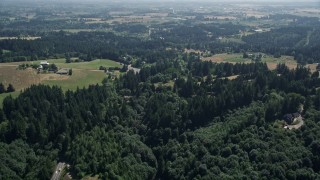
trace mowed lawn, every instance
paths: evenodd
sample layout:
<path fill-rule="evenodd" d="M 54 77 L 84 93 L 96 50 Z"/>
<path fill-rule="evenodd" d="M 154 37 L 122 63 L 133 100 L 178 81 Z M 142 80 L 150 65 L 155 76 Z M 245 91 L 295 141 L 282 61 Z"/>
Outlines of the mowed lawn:
<path fill-rule="evenodd" d="M 56 85 L 61 87 L 64 91 L 69 90 L 76 90 L 78 86 L 80 88 L 86 87 L 91 84 L 101 84 L 102 80 L 106 77 L 106 74 L 102 71 L 83 70 L 81 69 L 73 69 L 73 75 L 66 78 L 63 78 L 67 76 L 66 75 L 57 75 L 63 77 L 60 79 L 55 77 L 51 79 L 42 80 L 40 84 L 52 85 L 50 86 Z"/>
<path fill-rule="evenodd" d="M 88 62 L 70 63 L 65 63 L 65 59 L 57 61 L 53 60 L 47 61 L 50 63 L 55 63 L 58 67 L 65 68 L 73 68 L 77 69 L 92 70 L 98 70 L 100 66 L 109 67 L 122 67 L 120 64 L 120 63 L 110 60 L 103 59 L 99 59 L 92 61 Z"/>
<path fill-rule="evenodd" d="M 20 92 L 34 84 L 43 84 L 52 86 L 55 85 L 60 86 L 64 91 L 71 90 L 75 90 L 79 87 L 80 88 L 87 87 L 92 84 L 101 84 L 102 80 L 107 77 L 104 71 L 98 70 L 100 66 L 109 67 L 122 67 L 120 63 L 110 60 L 103 59 L 99 59 L 89 62 L 69 63 L 65 63 L 65 59 L 52 59 L 46 61 L 50 63 L 50 64 L 54 63 L 60 68 L 72 68 L 73 73 L 72 76 L 64 75 L 60 75 L 51 73 L 45 74 L 37 74 L 36 70 L 29 68 L 25 70 L 17 70 L 18 65 L 23 63 L 34 64 L 39 64 L 41 61 L 26 62 L 0 63 L 0 82 L 4 83 L 6 87 L 10 82 L 15 88 L 17 92 L 0 94 L 0 108 L 2 105 L 3 99 L 7 96 L 11 95 L 16 98 L 20 93 Z"/>

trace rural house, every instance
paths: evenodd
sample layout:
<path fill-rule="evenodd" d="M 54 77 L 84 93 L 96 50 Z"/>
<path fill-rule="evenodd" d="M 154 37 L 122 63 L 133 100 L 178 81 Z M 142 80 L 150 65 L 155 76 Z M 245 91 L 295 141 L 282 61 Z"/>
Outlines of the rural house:
<path fill-rule="evenodd" d="M 288 124 L 292 124 L 296 118 L 298 118 L 302 115 L 300 113 L 296 112 L 297 113 L 287 114 L 283 116 L 284 121 Z"/>

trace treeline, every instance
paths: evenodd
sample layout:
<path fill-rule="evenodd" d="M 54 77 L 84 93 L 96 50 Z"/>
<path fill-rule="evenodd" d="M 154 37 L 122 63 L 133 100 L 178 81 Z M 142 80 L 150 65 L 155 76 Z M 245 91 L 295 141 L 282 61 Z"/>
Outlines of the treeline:
<path fill-rule="evenodd" d="M 111 27 L 107 24 L 106 24 L 85 23 L 85 21 L 78 20 L 78 18 L 74 18 L 66 20 L 65 19 L 61 20 L 60 19 L 56 20 L 51 19 L 47 20 L 49 18 L 53 18 L 55 17 L 51 14 L 50 14 L 45 17 L 41 17 L 30 19 L 32 20 L 25 19 L 12 21 L 8 20 L 8 22 L 4 23 L 4 28 L 9 29 L 14 31 L 14 30 L 18 29 L 22 31 L 43 32 L 65 29 L 101 29 Z"/>
<path fill-rule="evenodd" d="M 125 63 L 129 63 L 131 60 L 128 55 L 139 57 L 141 63 L 143 61 L 153 63 L 163 58 L 169 59 L 176 56 L 175 52 L 166 50 L 164 43 L 158 40 L 150 41 L 144 41 L 138 38 L 118 36 L 112 33 L 96 32 L 89 32 L 69 33 L 61 31 L 51 33 L 39 39 L 31 41 L 25 40 L 6 40 L 0 41 L 0 45 L 1 49 L 9 50 L 11 52 L 4 52 L 0 49 L 0 62 L 6 62 L 32 60 L 63 57 L 67 53 L 77 54 L 80 56 L 85 55 L 90 56 L 93 58 L 105 58 L 114 60 Z"/>
<path fill-rule="evenodd" d="M 159 39 L 161 38 L 167 42 L 186 47 L 186 45 L 191 48 L 199 44 L 208 44 L 208 43 L 216 40 L 220 36 L 229 36 L 238 34 L 240 30 L 244 30 L 247 28 L 241 25 L 237 25 L 230 23 L 219 24 L 217 23 L 203 24 L 195 25 L 191 23 L 186 22 L 185 24 L 163 24 L 155 26 L 152 32 L 151 37 L 155 39 Z"/>
<path fill-rule="evenodd" d="M 15 90 L 15 89 L 12 84 L 8 84 L 8 87 L 6 88 L 3 83 L 0 83 L 0 94 L 5 93 L 14 92 Z"/>
<path fill-rule="evenodd" d="M 247 43 L 246 46 L 247 49 L 256 52 L 263 52 L 275 55 L 285 55 L 294 56 L 295 60 L 302 64 L 319 62 L 319 34 L 320 32 L 316 25 L 314 26 L 292 26 L 271 30 L 270 32 L 258 33 L 241 38 Z"/>

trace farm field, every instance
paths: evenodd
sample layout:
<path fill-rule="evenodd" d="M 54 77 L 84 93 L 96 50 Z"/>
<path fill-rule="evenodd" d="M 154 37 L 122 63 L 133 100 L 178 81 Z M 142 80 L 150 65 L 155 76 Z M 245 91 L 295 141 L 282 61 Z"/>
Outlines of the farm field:
<path fill-rule="evenodd" d="M 248 63 L 252 61 L 250 59 L 246 59 L 242 58 L 242 54 L 239 53 L 235 54 L 230 54 L 224 53 L 222 54 L 216 54 L 210 57 L 206 57 L 202 59 L 205 61 L 210 61 L 220 63 L 230 62 L 231 63 Z"/>
<path fill-rule="evenodd" d="M 210 61 L 220 63 L 227 63 L 225 62 L 234 63 L 252 63 L 252 60 L 250 59 L 244 59 L 242 56 L 244 55 L 240 53 L 230 54 L 224 53 L 222 54 L 217 54 L 210 57 L 203 58 L 204 61 Z M 290 69 L 294 69 L 297 65 L 297 63 L 292 56 L 282 56 L 279 58 L 275 58 L 272 56 L 267 55 L 264 57 L 262 57 L 262 61 L 260 62 L 264 62 L 267 63 L 268 68 L 272 70 L 276 68 L 277 64 L 281 63 L 285 63 Z"/>
<path fill-rule="evenodd" d="M 45 75 L 42 78 L 41 84 L 44 84 L 52 86 L 55 85 L 60 86 L 64 91 L 69 90 L 76 90 L 78 86 L 80 88 L 86 87 L 91 84 L 100 84 L 102 81 L 104 77 L 106 77 L 105 73 L 102 71 L 91 71 L 93 70 L 88 71 L 84 71 L 80 69 L 73 69 L 73 74 L 72 76 L 60 75 L 55 74 Z"/>
<path fill-rule="evenodd" d="M 20 92 L 34 84 L 44 84 L 52 86 L 55 85 L 60 86 L 64 91 L 71 90 L 75 90 L 79 87 L 80 88 L 86 87 L 91 84 L 98 84 L 102 82 L 106 75 L 103 71 L 98 70 L 100 66 L 109 67 L 122 67 L 119 63 L 110 60 L 100 59 L 89 62 L 70 63 L 66 64 L 64 59 L 56 59 L 52 60 L 46 60 L 50 63 L 54 63 L 60 68 L 72 68 L 73 72 L 72 76 L 54 74 L 50 73 L 46 74 L 37 74 L 36 70 L 29 68 L 25 70 L 17 70 L 18 65 L 23 63 L 22 62 L 6 63 L 0 63 L 0 81 L 6 86 L 10 83 L 15 87 L 16 91 L 13 93 L 6 93 L 0 95 L 0 103 L 2 104 L 3 99 L 10 94 L 14 97 L 18 96 Z M 36 64 L 40 63 L 40 61 L 26 62 L 32 64 L 30 63 Z"/>

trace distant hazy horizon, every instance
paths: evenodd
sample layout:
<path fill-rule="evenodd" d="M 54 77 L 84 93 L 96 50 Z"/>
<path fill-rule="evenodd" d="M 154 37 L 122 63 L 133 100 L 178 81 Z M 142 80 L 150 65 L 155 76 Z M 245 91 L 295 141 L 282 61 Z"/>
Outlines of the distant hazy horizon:
<path fill-rule="evenodd" d="M 320 4 L 320 0 L 1 0 L 4 2 L 48 2 L 92 2 L 92 3 L 97 2 L 132 2 L 130 3 L 137 2 L 151 2 L 149 3 L 156 2 L 200 2 L 242 2 L 246 3 L 247 2 L 252 2 L 257 3 L 261 2 L 265 3 L 269 2 L 276 3 L 289 3 L 302 2 L 300 3 L 307 2 L 305 3 L 312 2 L 314 3 L 319 2 Z"/>
<path fill-rule="evenodd" d="M 29 4 L 37 4 L 37 3 L 41 4 L 45 3 L 46 4 L 56 4 L 54 3 L 62 4 L 66 3 L 67 4 L 71 3 L 84 4 L 119 4 L 124 5 L 128 4 L 137 5 L 156 5 L 160 4 L 162 5 L 169 4 L 174 5 L 172 4 L 179 5 L 181 2 L 181 5 L 189 5 L 192 3 L 196 3 L 201 6 L 209 4 L 213 4 L 217 3 L 224 4 L 245 4 L 260 5 L 267 6 L 271 5 L 292 6 L 306 6 L 312 8 L 312 7 L 316 8 L 320 8 L 320 0 L 0 0 L 0 5 L 5 6 L 5 4 L 10 5 L 21 5 L 23 6 Z"/>

